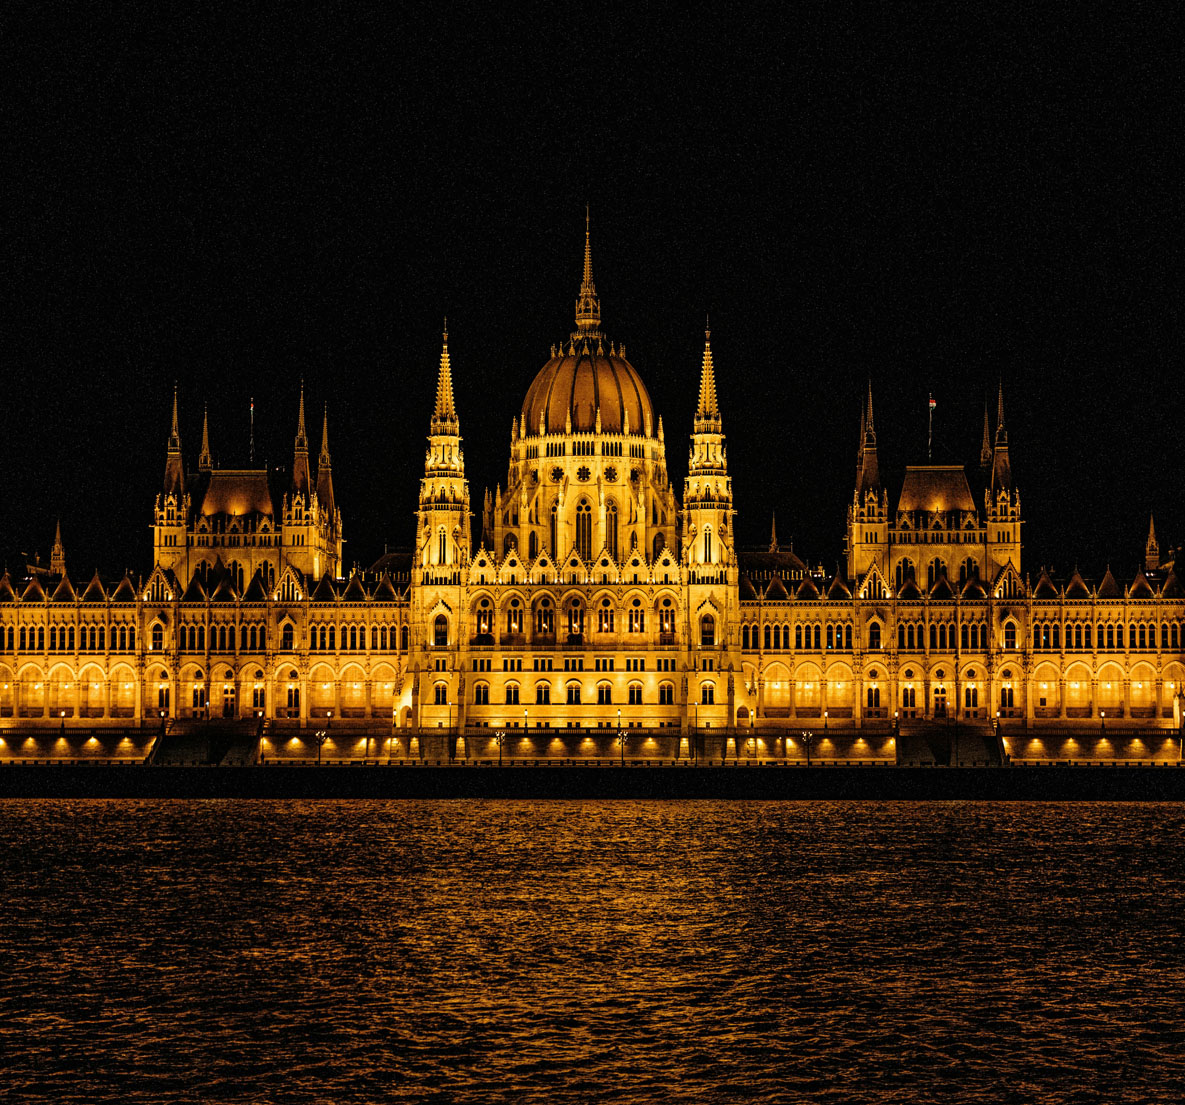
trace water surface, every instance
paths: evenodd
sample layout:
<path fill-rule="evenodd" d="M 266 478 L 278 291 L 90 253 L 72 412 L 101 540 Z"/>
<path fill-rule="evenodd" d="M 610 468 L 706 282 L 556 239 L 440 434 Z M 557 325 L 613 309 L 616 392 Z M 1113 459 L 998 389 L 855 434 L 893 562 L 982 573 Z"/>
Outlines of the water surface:
<path fill-rule="evenodd" d="M 1178 805 L 947 803 L 42 801 L 0 801 L 0 1082 L 5 1100 L 172 1102 L 635 1102 L 814 1101 L 829 1102 L 1167 1102 L 1185 1099 L 1184 812 Z"/>

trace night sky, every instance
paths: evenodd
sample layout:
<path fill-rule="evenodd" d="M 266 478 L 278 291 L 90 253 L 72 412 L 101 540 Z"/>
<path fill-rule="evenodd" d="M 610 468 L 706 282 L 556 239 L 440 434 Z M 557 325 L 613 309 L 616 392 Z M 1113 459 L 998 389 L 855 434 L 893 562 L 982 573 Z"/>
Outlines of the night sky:
<path fill-rule="evenodd" d="M 349 566 L 410 543 L 445 314 L 475 513 L 485 486 L 505 481 L 510 424 L 551 345 L 572 331 L 587 202 L 591 206 L 595 278 L 607 334 L 624 343 L 665 422 L 669 464 L 680 493 L 708 310 L 742 544 L 766 543 L 773 509 L 781 540 L 830 571 L 841 556 L 845 506 L 851 497 L 861 396 L 871 376 L 882 467 L 895 498 L 904 464 L 925 462 L 927 395 L 936 398 L 934 461 L 977 462 L 984 403 L 1003 379 L 1013 465 L 1026 521 L 1025 569 L 1133 572 L 1154 510 L 1162 546 L 1185 541 L 1181 453 L 1181 188 L 1171 164 L 1180 139 L 1180 78 L 1168 46 L 1176 34 L 1149 8 L 1121 25 L 1066 7 L 1060 24 L 961 14 L 953 25 L 914 13 L 789 6 L 764 16 L 740 8 L 611 21 L 580 8 L 504 10 L 491 22 L 404 6 L 269 6 L 253 15 L 185 6 L 118 17 L 58 9 L 40 26 L 35 6 L 5 29 L 7 150 L 1 162 L 0 554 L 12 570 L 49 545 L 60 514 L 72 576 L 149 568 L 151 507 L 162 478 L 173 384 L 178 381 L 187 465 L 196 466 L 203 403 L 209 404 L 215 462 L 233 467 L 247 458 L 249 398 L 255 398 L 257 456 L 289 466 L 300 381 L 305 380 L 314 454 L 325 401 Z"/>

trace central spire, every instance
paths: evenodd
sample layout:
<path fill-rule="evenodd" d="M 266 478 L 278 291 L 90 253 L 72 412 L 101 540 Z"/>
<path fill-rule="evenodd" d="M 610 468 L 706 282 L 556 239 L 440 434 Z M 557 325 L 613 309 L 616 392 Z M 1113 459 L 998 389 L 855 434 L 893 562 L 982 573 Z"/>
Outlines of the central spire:
<path fill-rule="evenodd" d="M 592 274 L 589 208 L 586 205 L 586 229 L 583 273 L 579 296 L 576 305 L 576 320 L 577 332 L 573 337 L 591 336 L 598 335 L 601 320 L 599 300 L 597 296 Z"/>
<path fill-rule="evenodd" d="M 720 413 L 717 399 L 713 360 L 710 344 L 710 327 L 706 321 L 705 334 L 705 344 L 702 363 L 701 382 L 695 419 L 696 425 L 696 432 L 700 432 L 700 425 L 708 423 L 715 424 L 717 428 L 720 421 Z"/>
<path fill-rule="evenodd" d="M 453 385 L 451 375 L 451 366 L 448 347 L 447 317 L 444 323 L 435 407 L 432 421 L 434 433 L 442 431 L 436 428 L 452 427 L 454 431 L 457 420 L 454 402 Z"/>

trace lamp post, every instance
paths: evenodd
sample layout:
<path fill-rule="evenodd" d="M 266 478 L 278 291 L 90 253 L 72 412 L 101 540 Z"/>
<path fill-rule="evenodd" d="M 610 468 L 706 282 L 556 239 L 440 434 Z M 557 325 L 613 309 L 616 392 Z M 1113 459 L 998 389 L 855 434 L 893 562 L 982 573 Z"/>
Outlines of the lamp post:
<path fill-rule="evenodd" d="M 624 751 L 626 740 L 625 732 L 619 728 L 618 733 L 618 742 L 620 746 L 621 756 L 620 764 L 624 768 Z"/>
<path fill-rule="evenodd" d="M 698 704 L 693 704 L 693 761 L 697 767 L 698 765 Z"/>
<path fill-rule="evenodd" d="M 495 739 L 498 749 L 499 759 L 498 763 L 500 768 L 502 765 L 502 751 L 506 734 L 500 730 L 496 733 Z"/>
<path fill-rule="evenodd" d="M 1100 710 L 1101 733 L 1105 735 L 1105 710 Z"/>
<path fill-rule="evenodd" d="M 806 765 L 809 769 L 811 765 L 811 744 L 813 737 L 813 731 L 805 730 L 802 735 L 806 752 Z"/>

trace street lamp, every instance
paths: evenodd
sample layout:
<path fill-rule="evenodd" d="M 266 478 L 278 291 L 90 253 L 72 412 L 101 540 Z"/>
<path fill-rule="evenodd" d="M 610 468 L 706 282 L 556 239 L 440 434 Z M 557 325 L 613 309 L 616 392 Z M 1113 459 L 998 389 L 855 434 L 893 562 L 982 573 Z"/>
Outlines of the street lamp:
<path fill-rule="evenodd" d="M 621 751 L 621 766 L 624 767 L 624 751 L 626 740 L 625 731 L 619 728 L 618 735 L 618 741 Z"/>
<path fill-rule="evenodd" d="M 1100 710 L 1101 732 L 1105 734 L 1105 710 Z"/>
<path fill-rule="evenodd" d="M 811 744 L 813 737 L 813 732 L 808 730 L 802 732 L 802 736 L 806 752 L 807 760 L 806 765 L 809 769 L 811 765 L 810 753 L 811 755 Z"/>
<path fill-rule="evenodd" d="M 828 711 L 825 710 L 823 715 L 824 717 L 824 728 L 826 733 L 828 726 Z"/>
<path fill-rule="evenodd" d="M 499 758 L 499 767 L 502 767 L 502 751 L 506 734 L 500 730 L 496 733 L 495 740 L 498 748 Z"/>

